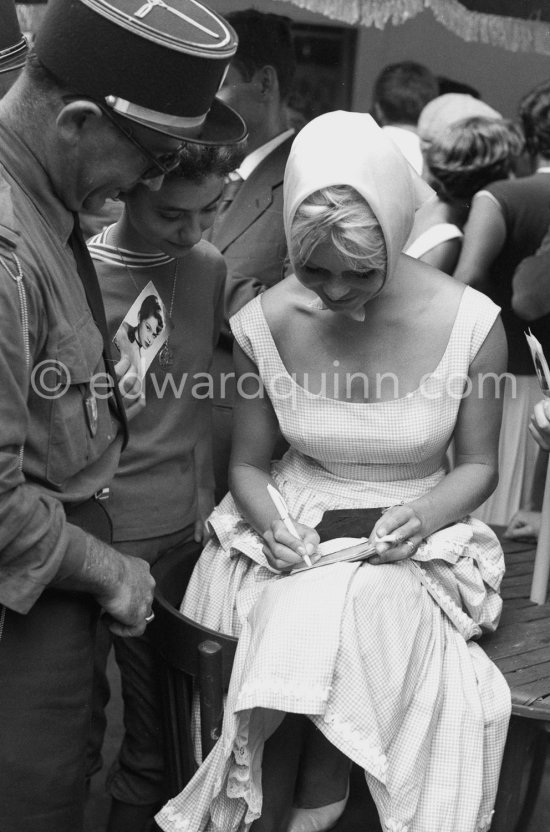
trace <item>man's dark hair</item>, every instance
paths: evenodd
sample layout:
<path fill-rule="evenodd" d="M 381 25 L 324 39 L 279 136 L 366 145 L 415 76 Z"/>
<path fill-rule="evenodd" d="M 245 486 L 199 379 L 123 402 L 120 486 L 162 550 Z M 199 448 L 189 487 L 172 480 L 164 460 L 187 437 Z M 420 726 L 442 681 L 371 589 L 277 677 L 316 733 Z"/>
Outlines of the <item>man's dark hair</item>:
<path fill-rule="evenodd" d="M 272 66 L 277 74 L 281 98 L 285 99 L 289 92 L 294 76 L 296 64 L 291 32 L 290 18 L 270 13 L 263 13 L 252 9 L 223 14 L 237 33 L 239 41 L 237 51 L 232 63 L 241 73 L 246 80 L 250 81 L 255 72 L 265 66 Z"/>
<path fill-rule="evenodd" d="M 477 89 L 466 83 L 450 78 L 446 76 L 438 75 L 437 78 L 439 86 L 439 95 L 442 95 L 450 93 L 457 93 L 469 95 L 477 99 L 481 99 L 481 94 Z"/>
<path fill-rule="evenodd" d="M 181 152 L 179 166 L 168 174 L 167 179 L 176 179 L 180 178 L 198 185 L 210 176 L 225 177 L 239 166 L 245 157 L 246 142 L 244 141 L 239 144 L 233 145 L 204 146 L 190 142 L 185 143 Z"/>
<path fill-rule="evenodd" d="M 550 81 L 545 81 L 537 86 L 522 98 L 519 105 L 519 115 L 525 136 L 527 149 L 532 156 L 539 155 L 550 159 Z"/>
<path fill-rule="evenodd" d="M 412 61 L 405 61 L 386 66 L 376 79 L 373 90 L 373 103 L 378 105 L 388 123 L 400 123 L 416 125 L 421 111 L 428 102 L 439 95 L 439 84 L 437 79 L 428 68 Z"/>

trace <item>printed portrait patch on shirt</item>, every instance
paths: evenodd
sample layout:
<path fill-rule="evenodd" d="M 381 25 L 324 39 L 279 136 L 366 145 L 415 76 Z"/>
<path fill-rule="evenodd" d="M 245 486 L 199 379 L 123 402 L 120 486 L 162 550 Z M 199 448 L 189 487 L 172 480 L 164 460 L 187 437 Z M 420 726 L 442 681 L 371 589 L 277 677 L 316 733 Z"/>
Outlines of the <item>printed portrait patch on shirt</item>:
<path fill-rule="evenodd" d="M 148 369 L 153 360 L 166 344 L 172 325 L 168 312 L 153 282 L 149 281 L 143 289 L 137 296 L 125 315 L 116 332 L 113 341 L 119 352 L 121 357 L 127 357 L 142 388 L 142 396 L 145 392 L 143 382 Z"/>

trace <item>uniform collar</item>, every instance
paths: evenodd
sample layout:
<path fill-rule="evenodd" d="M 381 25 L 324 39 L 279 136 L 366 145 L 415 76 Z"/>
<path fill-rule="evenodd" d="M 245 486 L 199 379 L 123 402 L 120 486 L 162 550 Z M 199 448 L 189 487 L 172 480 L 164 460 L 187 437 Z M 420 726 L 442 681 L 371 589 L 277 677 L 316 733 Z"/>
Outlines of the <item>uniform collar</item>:
<path fill-rule="evenodd" d="M 22 189 L 33 203 L 43 218 L 60 238 L 65 245 L 73 229 L 74 221 L 72 214 L 61 201 L 54 191 L 52 183 L 45 169 L 18 133 L 8 127 L 0 121 L 0 164 Z"/>

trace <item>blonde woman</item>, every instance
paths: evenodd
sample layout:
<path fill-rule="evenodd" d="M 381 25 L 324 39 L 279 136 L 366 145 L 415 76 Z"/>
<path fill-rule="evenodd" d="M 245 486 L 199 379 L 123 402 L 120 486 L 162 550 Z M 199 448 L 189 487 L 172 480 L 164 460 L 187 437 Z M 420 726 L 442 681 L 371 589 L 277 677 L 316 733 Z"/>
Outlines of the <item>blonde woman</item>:
<path fill-rule="evenodd" d="M 429 190 L 368 115 L 340 112 L 323 115 L 303 128 L 295 140 L 285 174 L 285 225 L 294 274 L 253 300 L 232 318 L 240 394 L 236 410 L 230 493 L 208 519 L 215 535 L 202 554 L 182 606 L 186 614 L 206 625 L 239 636 L 222 737 L 187 788 L 156 816 L 164 831 L 318 832 L 331 828 L 345 809 L 351 759 L 363 768 L 384 828 L 393 832 L 479 832 L 489 828 L 510 709 L 507 684 L 473 639 L 496 626 L 502 605 L 498 592 L 504 567 L 502 551 L 491 529 L 468 515 L 495 487 L 500 405 L 496 389 L 479 392 L 479 375 L 504 371 L 506 347 L 497 307 L 482 295 L 401 252 L 412 227 L 415 209 Z M 368 562 L 327 565 L 288 575 L 307 556 L 316 561 L 321 527 L 333 510 L 361 519 L 377 554 Z M 289 531 L 269 497 L 267 485 L 277 488 L 287 503 L 298 537 Z M 279 426 L 291 446 L 282 460 L 270 463 Z M 456 467 L 448 474 L 444 455 L 453 436 L 457 451 Z"/>

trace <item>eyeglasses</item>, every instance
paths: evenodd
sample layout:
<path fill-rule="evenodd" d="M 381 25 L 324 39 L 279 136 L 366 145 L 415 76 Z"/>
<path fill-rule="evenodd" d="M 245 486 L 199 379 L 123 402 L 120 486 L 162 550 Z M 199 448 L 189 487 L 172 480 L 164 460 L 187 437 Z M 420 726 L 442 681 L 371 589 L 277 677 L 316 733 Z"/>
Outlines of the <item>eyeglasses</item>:
<path fill-rule="evenodd" d="M 141 176 L 141 179 L 150 179 L 165 175 L 176 169 L 180 161 L 182 146 L 175 150 L 156 156 L 135 137 L 130 128 L 124 127 L 107 106 L 96 102 L 102 111 L 108 119 L 140 152 L 144 156 L 152 163 Z"/>

